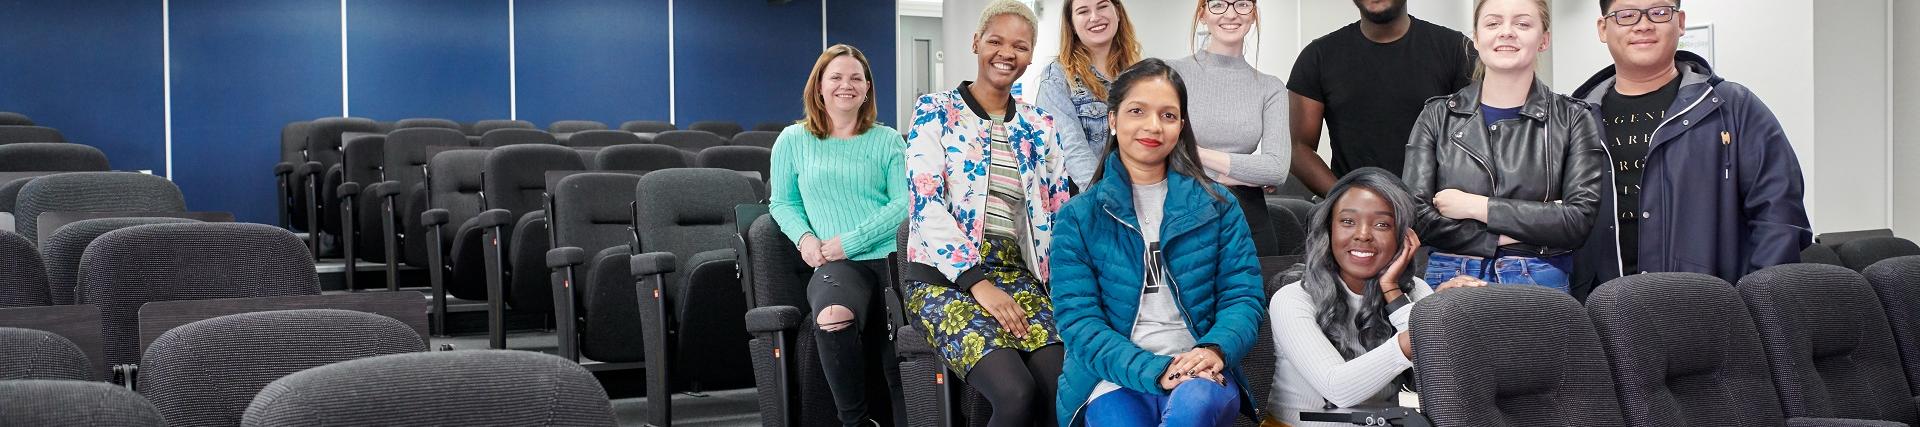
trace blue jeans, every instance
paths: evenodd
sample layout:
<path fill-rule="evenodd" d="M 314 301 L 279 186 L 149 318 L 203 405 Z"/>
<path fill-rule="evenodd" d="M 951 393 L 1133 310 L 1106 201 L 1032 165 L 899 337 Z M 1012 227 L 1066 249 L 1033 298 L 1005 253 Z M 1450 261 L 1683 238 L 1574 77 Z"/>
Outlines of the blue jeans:
<path fill-rule="evenodd" d="M 1087 425 L 1091 427 L 1174 426 L 1209 427 L 1230 426 L 1238 414 L 1239 391 L 1232 381 L 1223 384 L 1204 379 L 1196 379 L 1183 382 L 1166 395 L 1150 394 L 1123 388 L 1097 397 L 1085 409 Z"/>
<path fill-rule="evenodd" d="M 1509 256 L 1492 259 L 1435 252 L 1430 256 L 1424 279 L 1430 287 L 1437 287 L 1448 280 L 1461 275 L 1477 278 L 1492 284 L 1526 284 L 1542 286 L 1569 293 L 1569 275 L 1545 258 Z M 1552 258 L 1565 258 L 1572 255 L 1560 255 Z M 1566 261 L 1561 259 L 1553 259 L 1553 261 Z"/>

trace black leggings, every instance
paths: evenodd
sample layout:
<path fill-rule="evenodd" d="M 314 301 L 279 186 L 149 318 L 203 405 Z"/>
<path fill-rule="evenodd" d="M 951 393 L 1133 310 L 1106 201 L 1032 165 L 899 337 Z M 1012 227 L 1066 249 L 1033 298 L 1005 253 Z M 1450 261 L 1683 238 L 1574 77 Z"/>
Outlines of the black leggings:
<path fill-rule="evenodd" d="M 1237 200 L 1248 223 L 1258 257 L 1263 257 L 1279 255 L 1280 247 L 1279 237 L 1270 218 L 1265 201 L 1265 193 L 1262 187 L 1231 186 L 1230 189 Z"/>
<path fill-rule="evenodd" d="M 1032 352 L 1004 349 L 990 351 L 979 360 L 967 375 L 966 382 L 985 397 L 992 405 L 992 414 L 987 425 L 991 427 L 1040 426 L 1058 426 L 1054 405 L 1058 390 L 1058 379 L 1062 373 L 1063 351 L 1061 344 L 1053 344 Z"/>
<path fill-rule="evenodd" d="M 887 319 L 885 315 L 870 315 L 885 312 L 884 292 L 879 292 L 887 276 L 885 260 L 854 261 L 842 260 L 823 265 L 815 270 L 807 289 L 808 302 L 812 309 L 809 318 L 817 320 L 823 311 L 832 306 L 844 307 L 853 314 L 851 323 L 820 325 L 813 331 L 824 375 L 834 399 L 842 425 L 851 426 L 858 425 L 870 416 L 890 420 L 892 425 L 905 426 L 904 411 L 895 411 L 890 402 L 901 399 L 895 398 L 879 406 L 876 414 L 869 414 L 867 395 L 901 396 L 897 358 L 884 332 L 868 334 L 866 330 L 885 331 Z M 882 389 L 881 382 L 867 383 L 868 375 L 882 375 L 886 380 Z M 868 364 L 869 355 L 877 356 L 881 364 Z M 831 332 L 824 329 L 839 328 Z"/>

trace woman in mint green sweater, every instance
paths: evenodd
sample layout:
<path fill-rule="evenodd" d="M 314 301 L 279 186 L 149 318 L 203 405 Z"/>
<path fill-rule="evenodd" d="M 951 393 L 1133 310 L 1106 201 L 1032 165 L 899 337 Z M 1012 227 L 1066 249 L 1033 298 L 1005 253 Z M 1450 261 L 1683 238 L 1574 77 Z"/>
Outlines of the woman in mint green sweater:
<path fill-rule="evenodd" d="M 900 394 L 896 364 L 884 334 L 884 304 L 878 291 L 887 276 L 885 257 L 895 251 L 895 231 L 905 218 L 907 199 L 903 153 L 905 141 L 896 130 L 876 123 L 877 109 L 868 61 L 857 48 L 836 44 L 818 57 L 805 91 L 806 119 L 782 130 L 772 154 L 770 214 L 797 246 L 805 262 L 816 269 L 806 291 L 817 327 L 814 333 L 822 365 L 842 425 L 851 426 L 867 422 L 866 375 L 869 350 L 878 355 L 894 396 Z M 894 414 L 892 425 L 905 425 L 903 414 Z M 891 409 L 886 399 L 878 407 Z"/>

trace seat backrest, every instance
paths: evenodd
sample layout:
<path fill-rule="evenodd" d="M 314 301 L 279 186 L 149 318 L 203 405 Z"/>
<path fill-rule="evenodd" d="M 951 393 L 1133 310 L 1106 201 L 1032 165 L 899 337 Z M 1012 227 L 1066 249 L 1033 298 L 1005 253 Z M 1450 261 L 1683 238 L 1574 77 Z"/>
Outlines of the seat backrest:
<path fill-rule="evenodd" d="M 756 125 L 755 126 L 752 131 L 761 132 L 772 132 L 776 133 L 780 132 L 789 126 L 795 123 L 790 121 L 784 122 L 775 121 L 777 122 L 763 122 Z"/>
<path fill-rule="evenodd" d="M 144 303 L 158 301 L 300 295 L 317 295 L 320 291 L 312 257 L 303 242 L 289 231 L 266 225 L 241 223 L 183 223 L 133 226 L 101 234 L 82 254 L 76 291 L 76 302 L 100 307 L 103 348 L 108 364 L 135 363 L 138 359 L 138 310 Z"/>
<path fill-rule="evenodd" d="M 290 122 L 283 126 L 281 134 L 281 152 L 280 161 L 295 164 L 305 162 L 304 153 L 306 146 L 306 136 L 309 131 L 309 121 Z"/>
<path fill-rule="evenodd" d="M 166 422 L 146 399 L 125 387 L 103 382 L 54 380 L 22 380 L 18 381 L 0 381 L 0 425 L 15 426 L 61 427 L 122 426 L 129 427 L 165 427 Z"/>
<path fill-rule="evenodd" d="M 48 289 L 45 265 L 41 256 L 32 243 L 16 233 L 0 230 L 0 308 L 43 306 L 53 304 Z"/>
<path fill-rule="evenodd" d="M 56 174 L 62 172 L 18 172 L 12 173 L 0 172 L 5 177 L 0 177 L 0 212 L 16 212 L 18 198 L 20 191 L 27 183 L 40 176 Z"/>
<path fill-rule="evenodd" d="M 449 229 L 457 229 L 462 223 L 484 211 L 487 201 L 484 192 L 483 172 L 491 150 L 449 150 L 433 155 L 429 169 L 431 173 L 429 191 L 430 208 L 445 209 L 449 212 Z M 443 236 L 442 248 L 450 245 L 455 233 L 450 231 Z"/>
<path fill-rule="evenodd" d="M 0 327 L 0 381 L 35 379 L 89 381 L 93 380 L 93 365 L 85 353 L 71 341 L 54 333 L 32 329 Z"/>
<path fill-rule="evenodd" d="M 761 180 L 767 180 L 769 176 L 771 153 L 770 149 L 753 146 L 721 146 L 704 149 L 696 156 L 696 166 L 706 168 L 715 168 L 758 173 Z"/>
<path fill-rule="evenodd" d="M 413 329 L 397 320 L 383 316 L 349 310 L 311 309 L 256 312 L 230 315 L 194 322 L 172 329 L 156 339 L 141 358 L 138 389 L 172 425 L 237 425 L 248 404 L 268 383 L 295 372 L 339 362 L 383 355 L 425 351 L 427 346 Z"/>
<path fill-rule="evenodd" d="M 677 130 L 662 132 L 654 137 L 653 143 L 670 146 L 689 153 L 697 153 L 708 148 L 726 145 L 726 138 L 708 132 L 695 130 Z"/>
<path fill-rule="evenodd" d="M 1243 377 L 1248 380 L 1248 392 L 1254 400 L 1260 404 L 1267 402 L 1273 387 L 1274 373 L 1278 366 L 1278 357 L 1272 330 L 1271 322 L 1263 320 L 1258 322 L 1256 341 L 1240 362 L 1240 367 Z M 1272 301 L 1272 295 L 1285 285 L 1299 281 L 1304 265 L 1272 277 L 1263 279 L 1263 301 Z M 1279 257 L 1266 257 L 1262 259 L 1264 271 L 1267 263 L 1286 263 L 1290 267 L 1299 266 Z"/>
<path fill-rule="evenodd" d="M 658 133 L 673 130 L 677 130 L 677 127 L 671 123 L 662 121 L 642 120 L 633 120 L 622 123 L 620 127 L 622 131 L 645 133 Z"/>
<path fill-rule="evenodd" d="M 26 143 L 33 142 L 62 143 L 67 142 L 63 135 L 56 129 L 48 127 L 27 125 L 29 126 L 0 126 L 0 144 Z"/>
<path fill-rule="evenodd" d="M 613 130 L 602 130 L 585 130 L 572 133 L 563 144 L 572 147 L 606 147 L 629 144 L 640 144 L 644 142 L 640 137 L 629 131 Z"/>
<path fill-rule="evenodd" d="M 432 151 L 428 147 L 462 147 L 471 146 L 465 136 L 456 129 L 426 128 L 404 128 L 390 133 L 386 138 L 382 160 L 386 180 L 399 182 L 402 188 L 410 189 L 424 181 L 424 166 L 429 163 Z"/>
<path fill-rule="evenodd" d="M 740 124 L 728 121 L 699 121 L 689 125 L 689 130 L 708 132 L 719 136 L 724 139 L 728 139 L 745 130 Z"/>
<path fill-rule="evenodd" d="M 1762 348 L 1754 322 L 1735 288 L 1717 277 L 1695 273 L 1650 273 L 1622 277 L 1603 284 L 1587 298 L 1586 308 L 1606 351 L 1618 389 L 1622 411 L 1628 426 L 1689 425 L 1780 425 L 1785 422 Z"/>
<path fill-rule="evenodd" d="M 593 166 L 593 170 L 613 170 L 652 171 L 690 167 L 683 151 L 672 147 L 652 144 L 640 144 L 636 145 L 620 145 L 603 148 L 597 155 Z"/>
<path fill-rule="evenodd" d="M 349 132 L 378 133 L 380 124 L 372 120 L 362 118 L 340 117 L 329 117 L 314 120 L 308 124 L 307 142 L 306 146 L 307 152 L 306 161 L 312 161 L 321 163 L 323 170 L 339 162 L 343 148 L 343 134 Z"/>
<path fill-rule="evenodd" d="M 609 127 L 604 123 L 596 121 L 586 120 L 563 120 L 552 122 L 549 126 L 548 131 L 555 134 L 564 133 L 570 133 L 593 130 L 605 130 Z"/>
<path fill-rule="evenodd" d="M 471 127 L 472 131 L 471 135 L 482 136 L 493 130 L 502 129 L 539 129 L 530 122 L 521 120 L 482 120 L 474 123 Z"/>
<path fill-rule="evenodd" d="M 0 111 L 0 126 L 32 126 L 36 124 L 26 115 L 14 112 L 8 112 Z"/>
<path fill-rule="evenodd" d="M 45 262 L 48 293 L 52 304 L 66 305 L 75 303 L 75 289 L 81 256 L 89 244 L 100 235 L 110 231 L 139 225 L 199 222 L 191 219 L 175 218 L 102 218 L 79 221 L 62 226 L 45 239 L 45 243 L 40 249 Z"/>
<path fill-rule="evenodd" d="M 1920 246 L 1911 241 L 1897 237 L 1873 237 L 1849 241 L 1841 245 L 1836 251 L 1846 267 L 1860 271 L 1882 260 L 1901 256 L 1920 255 Z"/>
<path fill-rule="evenodd" d="M 1905 369 L 1910 390 L 1920 390 L 1920 314 L 1920 268 L 1920 256 L 1903 256 L 1883 260 L 1868 267 L 1863 274 L 1877 294 L 1885 312 Z"/>
<path fill-rule="evenodd" d="M 1860 274 L 1844 267 L 1815 264 L 1787 264 L 1765 268 L 1741 278 L 1738 289 L 1755 320 L 1786 417 L 1857 418 L 1895 421 L 1912 424 L 1920 419 L 1913 404 L 1885 312 L 1872 288 Z"/>
<path fill-rule="evenodd" d="M 780 134 L 780 130 L 776 129 L 772 131 L 750 131 L 737 134 L 731 138 L 730 145 L 745 146 L 753 146 L 771 149 L 777 140 Z"/>
<path fill-rule="evenodd" d="M 1599 426 L 1623 425 L 1615 389 L 1598 337 L 1581 306 L 1569 294 L 1537 286 L 1492 286 L 1476 288 L 1460 288 L 1438 293 L 1416 303 L 1412 314 L 1411 335 L 1422 409 L 1438 425 L 1460 426 L 1523 425 Z"/>
<path fill-rule="evenodd" d="M 512 145 L 537 144 L 558 145 L 557 140 L 547 132 L 535 129 L 508 128 L 491 130 L 482 135 L 478 145 L 482 147 L 494 148 Z"/>
<path fill-rule="evenodd" d="M 1304 251 L 1304 241 L 1306 234 L 1306 227 L 1303 221 L 1294 214 L 1292 209 L 1285 206 L 1269 203 L 1266 207 L 1279 244 L 1279 255 L 1301 255 Z"/>
<path fill-rule="evenodd" d="M 458 131 L 462 130 L 462 126 L 457 122 L 451 120 L 434 118 L 411 118 L 399 120 L 394 124 L 395 130 L 417 128 L 431 128 L 448 129 Z"/>
<path fill-rule="evenodd" d="M 682 262 L 687 262 L 696 253 L 729 247 L 735 233 L 734 210 L 737 205 L 754 203 L 757 197 L 749 179 L 731 170 L 703 168 L 683 168 L 651 172 L 641 177 L 636 186 L 637 216 L 635 225 L 640 237 L 641 252 L 670 252 Z"/>
<path fill-rule="evenodd" d="M 764 215 L 752 222 L 747 241 L 752 262 L 755 307 L 781 306 L 808 307 L 805 290 L 814 270 L 804 262 L 796 247 L 780 227 L 771 215 Z"/>
<path fill-rule="evenodd" d="M 27 171 L 105 171 L 110 169 L 107 158 L 103 152 L 91 146 L 71 143 L 18 143 L 14 144 L 0 145 L 0 172 Z"/>
<path fill-rule="evenodd" d="M 1802 251 L 1800 255 L 1800 262 L 1805 263 L 1812 263 L 1842 266 L 1847 266 L 1835 250 L 1827 245 L 1817 244 L 1809 246 Z"/>
<path fill-rule="evenodd" d="M 554 356 L 532 352 L 505 350 L 466 350 L 397 354 L 342 362 L 298 372 L 268 384 L 246 409 L 241 426 L 442 425 L 589 426 L 615 426 L 615 419 L 608 397 L 593 375 L 576 363 Z M 421 405 L 419 396 L 432 396 L 433 405 Z"/>
<path fill-rule="evenodd" d="M 342 182 L 358 183 L 365 195 L 367 187 L 385 180 L 385 146 L 388 135 L 366 135 L 349 140 L 343 150 L 342 171 Z M 356 197 L 356 221 L 359 231 L 378 230 L 380 226 L 381 202 L 377 197 Z M 381 240 L 376 237 L 358 239 L 361 245 L 360 256 L 380 259 Z M 377 232 L 366 232 L 370 236 L 377 236 Z M 329 201 L 337 207 L 338 201 Z"/>
<path fill-rule="evenodd" d="M 487 209 L 507 209 L 516 219 L 529 212 L 544 209 L 545 179 L 547 171 L 581 170 L 586 168 L 577 152 L 573 149 L 561 146 L 536 144 L 507 146 L 491 150 L 486 160 L 483 189 L 487 194 Z"/>
<path fill-rule="evenodd" d="M 37 217 L 43 212 L 184 212 L 186 208 L 183 196 L 173 182 L 159 176 L 126 172 L 73 172 L 45 176 L 34 179 L 23 186 L 16 202 L 16 230 L 30 242 L 37 242 Z"/>
<path fill-rule="evenodd" d="M 628 230 L 632 222 L 630 204 L 634 202 L 634 189 L 640 179 L 639 175 L 624 173 L 591 172 L 571 175 L 560 179 L 553 190 L 554 212 L 549 213 L 556 238 L 554 247 L 579 247 L 592 254 L 611 247 L 628 245 L 631 235 Z"/>

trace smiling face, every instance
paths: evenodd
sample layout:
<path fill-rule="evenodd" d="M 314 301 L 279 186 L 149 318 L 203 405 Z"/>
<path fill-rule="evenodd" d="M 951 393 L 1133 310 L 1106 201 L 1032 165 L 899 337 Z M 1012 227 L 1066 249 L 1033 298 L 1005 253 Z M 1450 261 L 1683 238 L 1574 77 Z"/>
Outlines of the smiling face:
<path fill-rule="evenodd" d="M 1680 10 L 1673 10 L 1670 18 L 1655 17 L 1648 13 L 1640 13 L 1638 22 L 1625 26 L 1619 25 L 1612 16 L 1602 16 L 1597 23 L 1600 37 L 1617 65 L 1622 68 L 1639 70 L 1672 67 L 1677 46 L 1686 24 L 1686 13 Z M 1673 0 L 1615 0 L 1604 13 L 1609 14 L 1626 9 L 1645 9 L 1677 5 Z M 1667 18 L 1667 22 L 1657 23 L 1652 21 Z"/>
<path fill-rule="evenodd" d="M 1164 170 L 1171 155 L 1179 143 L 1185 122 L 1180 106 L 1179 93 L 1165 77 L 1154 77 L 1134 84 L 1127 92 L 1124 99 L 1114 109 L 1111 124 L 1114 136 L 1117 140 L 1121 159 L 1124 163 L 1139 169 L 1155 169 Z"/>
<path fill-rule="evenodd" d="M 1252 0 L 1210 0 L 1202 3 L 1197 18 L 1208 30 L 1209 40 L 1238 46 L 1245 41 L 1247 36 L 1253 29 L 1259 18 L 1258 2 L 1254 2 L 1248 14 L 1239 14 L 1240 2 L 1248 2 Z M 1218 14 L 1210 12 L 1216 8 L 1225 12 Z M 1225 4 L 1224 9 L 1217 4 Z"/>
<path fill-rule="evenodd" d="M 856 113 L 867 101 L 871 83 L 866 75 L 862 63 L 851 55 L 842 55 L 830 61 L 821 76 L 818 91 L 827 110 L 836 115 L 850 115 Z"/>
<path fill-rule="evenodd" d="M 1073 0 L 1071 4 L 1071 25 L 1077 38 L 1090 49 L 1108 49 L 1117 34 L 1119 27 L 1118 11 L 1111 0 Z"/>
<path fill-rule="evenodd" d="M 1334 205 L 1330 225 L 1331 248 L 1342 280 L 1350 284 L 1360 284 L 1377 277 L 1390 263 L 1400 246 L 1399 226 L 1391 203 L 1384 197 L 1369 188 L 1355 187 L 1343 193 Z"/>
<path fill-rule="evenodd" d="M 1536 0 L 1484 0 L 1477 9 L 1474 43 L 1480 59 L 1489 72 L 1532 72 L 1538 54 L 1548 49 L 1550 42 L 1545 12 L 1541 10 Z"/>
<path fill-rule="evenodd" d="M 1008 91 L 1031 63 L 1035 29 L 1029 21 L 1017 15 L 1003 14 L 992 18 L 982 31 L 974 36 L 973 49 L 978 61 L 978 83 Z"/>

